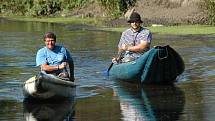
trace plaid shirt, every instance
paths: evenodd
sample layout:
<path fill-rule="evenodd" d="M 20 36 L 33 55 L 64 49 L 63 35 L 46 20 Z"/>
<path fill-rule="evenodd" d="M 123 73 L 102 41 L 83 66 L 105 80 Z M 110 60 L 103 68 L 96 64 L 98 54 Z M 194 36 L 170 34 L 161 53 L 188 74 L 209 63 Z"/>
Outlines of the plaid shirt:
<path fill-rule="evenodd" d="M 148 29 L 141 27 L 139 31 L 135 32 L 130 28 L 123 32 L 120 39 L 118 46 L 120 48 L 122 48 L 123 44 L 130 46 L 134 46 L 140 44 L 142 40 L 143 41 L 147 41 L 150 45 L 152 39 L 152 35 L 150 31 Z M 146 50 L 147 51 L 149 48 Z"/>

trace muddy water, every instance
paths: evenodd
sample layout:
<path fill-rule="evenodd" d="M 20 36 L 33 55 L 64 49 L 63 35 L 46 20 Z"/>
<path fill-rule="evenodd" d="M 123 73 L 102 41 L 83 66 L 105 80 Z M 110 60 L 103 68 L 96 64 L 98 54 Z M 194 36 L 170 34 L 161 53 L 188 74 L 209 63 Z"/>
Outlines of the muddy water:
<path fill-rule="evenodd" d="M 107 78 L 102 75 L 103 70 L 109 66 L 111 57 L 115 55 L 116 45 L 121 33 L 99 31 L 94 28 L 83 26 L 63 26 L 59 24 L 28 22 L 19 22 L 0 19 L 0 108 L 0 121 L 35 120 L 65 120 L 69 121 L 73 120 L 82 121 L 118 121 L 122 120 L 129 121 L 141 121 L 145 120 L 152 121 L 160 120 L 165 121 L 172 121 L 176 120 L 183 121 L 202 121 L 204 120 L 211 121 L 215 119 L 215 109 L 213 105 L 215 101 L 215 41 L 215 35 L 185 35 L 187 36 L 160 35 L 154 34 L 152 46 L 157 45 L 164 45 L 168 44 L 177 50 L 183 58 L 186 66 L 185 72 L 180 76 L 179 81 L 175 86 L 145 86 L 141 87 L 137 85 L 128 83 L 116 82 Z M 71 51 L 75 66 L 75 80 L 78 85 L 77 90 L 76 103 L 61 102 L 57 104 L 53 102 L 42 104 L 34 104 L 23 102 L 23 98 L 21 84 L 26 80 L 38 72 L 38 68 L 35 65 L 35 55 L 37 50 L 45 45 L 42 40 L 43 33 L 49 31 L 54 31 L 57 35 L 57 42 L 64 45 Z"/>

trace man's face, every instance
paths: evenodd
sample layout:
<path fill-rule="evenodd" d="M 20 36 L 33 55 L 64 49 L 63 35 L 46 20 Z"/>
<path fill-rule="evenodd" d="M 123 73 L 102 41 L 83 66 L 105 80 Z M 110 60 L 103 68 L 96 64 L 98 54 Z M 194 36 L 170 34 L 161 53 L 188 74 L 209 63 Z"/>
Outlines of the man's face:
<path fill-rule="evenodd" d="M 52 38 L 45 38 L 45 44 L 48 49 L 53 50 L 55 46 L 56 41 Z"/>
<path fill-rule="evenodd" d="M 132 21 L 130 24 L 132 28 L 132 29 L 137 30 L 140 28 L 141 23 L 137 21 Z"/>

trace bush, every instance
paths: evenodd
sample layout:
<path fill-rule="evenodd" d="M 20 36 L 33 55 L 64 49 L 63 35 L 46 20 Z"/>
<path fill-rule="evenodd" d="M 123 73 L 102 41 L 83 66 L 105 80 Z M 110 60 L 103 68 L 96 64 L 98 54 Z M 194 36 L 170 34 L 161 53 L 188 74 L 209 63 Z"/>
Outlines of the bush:
<path fill-rule="evenodd" d="M 1 0 L 0 3 L 0 13 L 4 13 L 9 14 L 11 13 L 16 14 L 28 15 L 33 16 L 52 16 L 56 13 L 65 10 L 72 9 L 76 7 L 79 7 L 83 5 L 88 1 L 90 0 Z"/>
<path fill-rule="evenodd" d="M 49 16 L 56 13 L 57 12 L 62 10 L 61 7 L 61 3 L 62 5 L 61 1 L 57 0 L 36 0 L 33 2 L 33 6 L 29 8 L 28 9 L 28 15 L 39 16 Z"/>
<path fill-rule="evenodd" d="M 63 11 L 68 11 L 68 12 L 75 8 L 81 7 L 92 2 L 98 2 L 104 7 L 105 7 L 109 15 L 116 18 L 117 17 L 121 16 L 121 14 L 127 11 L 130 6 L 134 6 L 136 0 L 0 0 L 0 13 L 9 14 L 32 16 L 53 16 L 57 13 L 59 13 Z"/>
<path fill-rule="evenodd" d="M 215 1 L 213 0 L 204 0 L 202 5 L 203 9 L 204 9 L 208 12 L 207 13 L 209 19 L 209 23 L 212 25 L 215 25 Z"/>
<path fill-rule="evenodd" d="M 129 7 L 134 6 L 134 5 L 136 1 L 137 0 L 98 0 L 98 2 L 100 2 L 102 6 L 104 6 L 109 14 L 111 16 L 115 18 L 119 17 L 121 14 L 126 12 L 127 11 Z"/>

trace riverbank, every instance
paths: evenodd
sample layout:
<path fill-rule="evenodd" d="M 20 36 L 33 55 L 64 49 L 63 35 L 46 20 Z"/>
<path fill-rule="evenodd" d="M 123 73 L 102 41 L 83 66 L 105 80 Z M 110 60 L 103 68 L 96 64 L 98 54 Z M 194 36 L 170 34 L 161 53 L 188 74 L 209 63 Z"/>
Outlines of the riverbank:
<path fill-rule="evenodd" d="M 87 25 L 96 26 L 96 25 L 100 26 L 101 24 L 102 19 L 100 18 L 101 19 L 95 18 L 88 18 L 72 17 L 35 17 L 19 16 L 8 16 L 0 15 L 0 18 L 11 20 L 18 21 L 35 22 L 45 22 L 54 23 L 71 24 L 78 24 Z"/>
<path fill-rule="evenodd" d="M 15 1 L 16 2 L 8 1 L 3 1 L 0 7 L 0 14 L 9 15 L 14 15 L 31 16 L 41 18 L 48 17 L 45 19 L 51 19 L 55 17 L 61 18 L 53 21 L 62 21 L 61 19 L 65 19 L 64 21 L 67 21 L 67 23 L 77 23 L 77 21 L 73 21 L 73 18 L 79 19 L 78 24 L 82 24 L 89 23 L 94 25 L 114 27 L 125 26 L 126 21 L 125 20 L 130 14 L 133 11 L 139 12 L 144 22 L 143 23 L 144 26 L 150 26 L 153 24 L 159 24 L 168 26 L 173 25 L 193 25 L 197 24 L 206 25 L 212 25 L 214 21 L 213 17 L 214 15 L 213 10 L 213 1 L 212 3 L 207 0 L 143 0 L 115 1 L 103 1 L 97 0 L 73 1 L 66 1 L 59 0 L 52 2 L 45 1 L 42 3 L 36 1 L 32 2 L 25 0 L 25 2 Z"/>
<path fill-rule="evenodd" d="M 121 32 L 128 28 L 129 26 L 125 19 L 122 19 L 120 25 L 110 26 L 109 26 L 104 23 L 108 21 L 103 18 L 90 18 L 70 17 L 56 17 L 50 18 L 46 17 L 42 18 L 27 17 L 19 16 L 1 16 L 1 18 L 16 21 L 36 22 L 42 22 L 55 23 L 65 25 L 71 30 L 80 29 L 98 30 L 107 31 L 112 31 Z M 152 33 L 160 34 L 185 35 L 215 35 L 214 29 L 215 31 L 215 26 L 205 25 L 197 25 L 199 24 L 193 25 L 176 25 L 168 26 L 156 24 L 152 24 L 154 25 L 145 26 L 148 28 L 152 31 Z"/>

